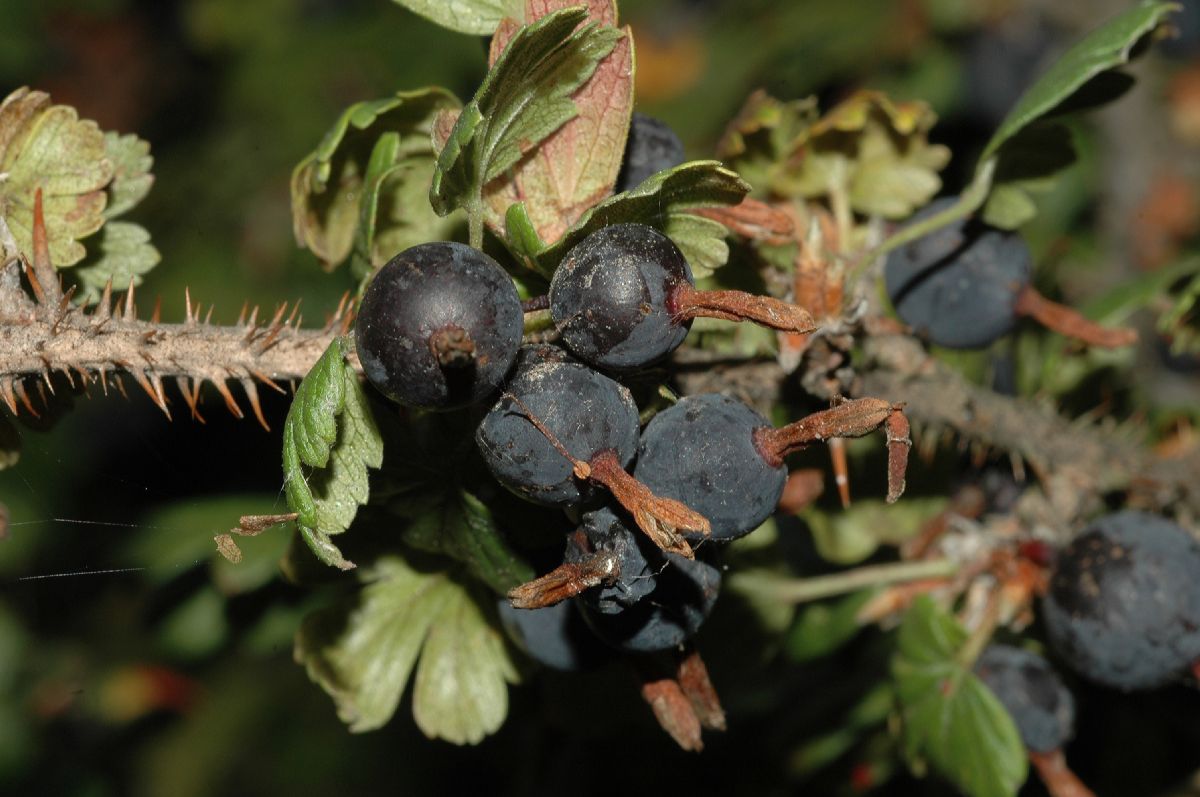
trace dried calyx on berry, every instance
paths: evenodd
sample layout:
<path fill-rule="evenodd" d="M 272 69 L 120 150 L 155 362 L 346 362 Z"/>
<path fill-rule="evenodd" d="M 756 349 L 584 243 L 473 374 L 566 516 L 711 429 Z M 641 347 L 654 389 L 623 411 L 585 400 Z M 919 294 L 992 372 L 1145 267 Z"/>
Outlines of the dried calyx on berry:
<path fill-rule="evenodd" d="M 1147 689 L 1167 684 L 1200 658 L 1200 544 L 1183 528 L 1162 517 L 1128 509 L 1098 519 L 1058 553 L 1042 608 L 1048 636 L 1057 654 L 1077 672 L 1095 682 L 1122 690 Z"/>
<path fill-rule="evenodd" d="M 1120 347 L 1136 341 L 1136 332 L 1126 328 L 1107 328 L 1091 322 L 1074 310 L 1045 298 L 1032 285 L 1032 253 L 1018 233 L 992 227 L 975 217 L 959 219 L 890 252 L 884 269 L 887 292 L 899 316 L 920 335 L 940 346 L 959 349 L 983 349 L 1010 332 L 1022 316 L 1030 316 L 1049 329 L 1093 346 Z M 956 197 L 946 197 L 932 203 L 910 219 L 910 225 L 924 221 L 958 202 Z"/>
<path fill-rule="evenodd" d="M 895 501 L 902 492 L 910 442 L 907 422 L 900 408 L 881 399 L 866 398 L 847 401 L 777 429 L 746 404 L 721 394 L 702 394 L 685 397 L 672 407 L 656 415 L 645 428 L 640 441 L 635 476 L 656 493 L 678 499 L 707 517 L 712 526 L 712 539 L 733 540 L 754 530 L 775 511 L 788 476 L 783 460 L 788 454 L 833 437 L 857 437 L 885 426 L 889 450 L 889 501 Z"/>
<path fill-rule="evenodd" d="M 779 299 L 729 290 L 697 291 L 690 267 L 675 243 L 654 228 L 640 224 L 616 224 L 597 230 L 570 250 L 553 275 L 549 296 L 551 315 L 565 345 L 579 358 L 595 366 L 615 370 L 636 369 L 659 361 L 682 343 L 695 317 L 708 317 L 753 322 L 786 332 L 809 332 L 816 328 L 809 312 Z"/>
<path fill-rule="evenodd" d="M 452 242 L 435 242 L 414 246 L 395 256 L 374 275 L 363 296 L 355 330 L 357 351 L 370 384 L 396 402 L 427 409 L 448 410 L 476 403 L 497 391 L 515 360 L 524 327 L 520 300 L 512 280 L 490 256 L 468 246 Z"/>

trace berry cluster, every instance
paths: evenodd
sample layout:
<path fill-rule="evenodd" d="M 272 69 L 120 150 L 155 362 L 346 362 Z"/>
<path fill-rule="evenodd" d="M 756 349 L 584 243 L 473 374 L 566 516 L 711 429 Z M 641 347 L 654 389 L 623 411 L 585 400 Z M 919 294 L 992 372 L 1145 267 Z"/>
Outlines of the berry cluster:
<path fill-rule="evenodd" d="M 501 614 L 510 635 L 533 658 L 554 668 L 573 669 L 604 658 L 601 649 L 640 654 L 677 650 L 695 634 L 715 604 L 722 580 L 717 542 L 731 541 L 754 530 L 776 510 L 787 475 L 784 458 L 805 446 L 834 437 L 860 436 L 886 426 L 890 456 L 889 499 L 900 495 L 908 450 L 907 423 L 898 407 L 877 398 L 851 399 L 779 429 L 738 400 L 720 394 L 689 395 L 655 416 L 643 430 L 632 392 L 618 380 L 664 359 L 683 342 L 694 317 L 750 321 L 788 332 L 811 332 L 813 318 L 804 310 L 781 300 L 735 291 L 697 290 L 687 260 L 669 237 L 641 224 L 617 224 L 595 231 L 569 251 L 553 277 L 546 300 L 561 345 L 522 344 L 522 305 L 512 281 L 497 262 L 479 250 L 453 243 L 426 243 L 400 253 L 377 273 L 364 294 L 356 332 L 357 351 L 369 381 L 387 396 L 408 406 L 439 411 L 492 401 L 475 429 L 476 448 L 495 479 L 512 493 L 535 504 L 567 510 L 579 525 L 565 540 L 560 566 L 511 592 Z"/>

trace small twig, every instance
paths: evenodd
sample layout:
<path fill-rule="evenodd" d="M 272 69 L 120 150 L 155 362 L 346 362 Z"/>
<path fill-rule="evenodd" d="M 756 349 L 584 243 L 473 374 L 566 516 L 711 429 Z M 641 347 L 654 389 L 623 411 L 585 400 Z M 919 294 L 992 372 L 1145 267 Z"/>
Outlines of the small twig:
<path fill-rule="evenodd" d="M 782 603 L 797 604 L 845 594 L 866 588 L 916 581 L 953 578 L 962 566 L 949 558 L 923 561 L 891 563 L 865 566 L 836 574 L 799 579 L 778 579 L 764 580 L 761 574 L 734 573 L 729 576 L 730 587 L 741 591 L 762 594 Z"/>

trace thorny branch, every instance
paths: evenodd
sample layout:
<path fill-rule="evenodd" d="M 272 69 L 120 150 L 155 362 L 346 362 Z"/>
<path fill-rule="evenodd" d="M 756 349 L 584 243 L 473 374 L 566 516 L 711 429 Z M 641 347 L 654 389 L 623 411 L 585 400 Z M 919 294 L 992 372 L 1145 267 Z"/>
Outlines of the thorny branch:
<path fill-rule="evenodd" d="M 1102 500 L 1107 493 L 1129 492 L 1129 504 L 1157 510 L 1172 508 L 1182 513 L 1185 524 L 1200 516 L 1200 451 L 1169 459 L 1154 456 L 1134 430 L 1109 423 L 1066 419 L 1049 406 L 1028 400 L 1001 395 L 972 383 L 925 351 L 919 342 L 905 334 L 868 333 L 861 340 L 865 357 L 858 363 L 850 394 L 876 396 L 905 405 L 905 413 L 917 430 L 935 434 L 951 431 L 960 441 L 1009 453 L 1038 477 L 1047 498 L 1046 511 L 1041 519 L 1065 537 L 1102 507 Z M 681 348 L 675 355 L 682 392 L 731 391 L 762 409 L 778 401 L 789 378 L 773 360 L 714 360 L 711 353 Z M 821 392 L 821 380 L 805 380 L 806 389 Z"/>
<path fill-rule="evenodd" d="M 62 372 L 72 384 L 77 376 L 85 386 L 94 381 L 107 393 L 110 374 L 129 373 L 163 411 L 170 416 L 163 380 L 174 379 L 193 417 L 202 420 L 197 405 L 201 383 L 211 381 L 234 416 L 243 417 L 243 412 L 228 385 L 229 380 L 239 383 L 257 419 L 266 427 L 257 394 L 257 383 L 282 392 L 286 383 L 303 377 L 336 335 L 345 333 L 350 317 L 344 304 L 322 329 L 300 329 L 296 306 L 287 316 L 287 305 L 281 305 L 270 320 L 259 321 L 256 309 L 233 326 L 217 326 L 202 318 L 200 306 L 188 301 L 187 319 L 182 323 L 160 323 L 156 315 L 149 320 L 137 319 L 132 285 L 114 309 L 110 286 L 97 307 L 89 312 L 70 304 L 68 295 L 54 305 L 17 300 L 8 292 L 16 265 L 11 263 L 0 274 L 0 398 L 15 415 L 21 407 L 34 414 L 38 412 L 28 393 L 27 376 L 41 377 L 37 385 L 53 389 L 50 377 L 55 371 Z"/>

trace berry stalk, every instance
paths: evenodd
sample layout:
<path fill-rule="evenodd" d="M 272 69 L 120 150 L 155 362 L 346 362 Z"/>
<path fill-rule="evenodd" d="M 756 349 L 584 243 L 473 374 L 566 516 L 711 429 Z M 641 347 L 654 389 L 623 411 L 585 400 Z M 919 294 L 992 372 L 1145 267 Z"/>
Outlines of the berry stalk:
<path fill-rule="evenodd" d="M 1134 343 L 1138 336 L 1136 330 L 1124 327 L 1104 327 L 1082 316 L 1078 311 L 1048 299 L 1040 294 L 1032 285 L 1026 285 L 1018 295 L 1014 310 L 1017 314 L 1031 317 L 1047 328 L 1070 338 L 1103 348 L 1118 348 Z"/>
<path fill-rule="evenodd" d="M 708 317 L 738 322 L 749 321 L 778 331 L 796 333 L 806 333 L 814 331 L 817 327 L 810 313 L 798 306 L 773 297 L 757 295 L 735 290 L 699 290 L 689 283 L 681 282 L 672 289 L 668 298 L 667 309 L 678 322 L 689 321 L 699 317 Z"/>

